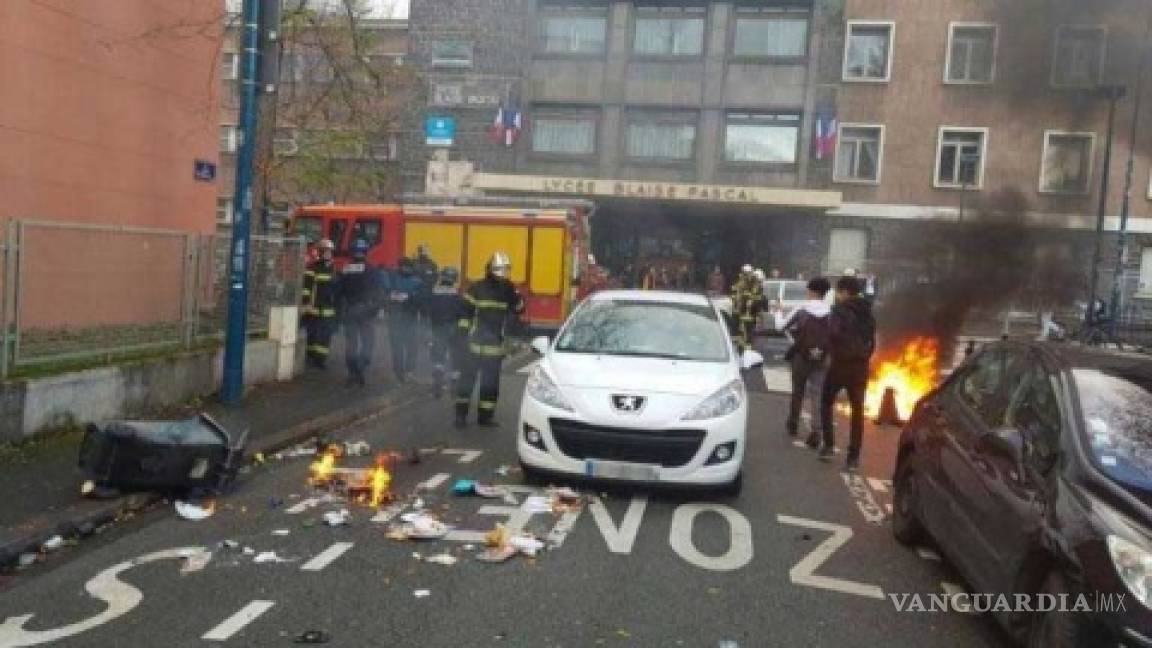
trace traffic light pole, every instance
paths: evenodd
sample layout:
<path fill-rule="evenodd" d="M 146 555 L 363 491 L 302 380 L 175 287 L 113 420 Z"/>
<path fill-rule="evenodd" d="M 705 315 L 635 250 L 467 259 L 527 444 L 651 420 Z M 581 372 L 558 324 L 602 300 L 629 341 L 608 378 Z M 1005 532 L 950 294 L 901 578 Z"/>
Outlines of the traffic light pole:
<path fill-rule="evenodd" d="M 250 258 L 250 230 L 251 226 L 253 165 L 256 144 L 258 71 L 259 59 L 259 13 L 260 0 L 243 0 L 242 21 L 242 36 L 243 52 L 241 61 L 242 73 L 240 126 L 241 144 L 238 152 L 234 201 L 235 206 L 228 271 L 229 278 L 227 324 L 223 364 L 223 378 L 220 395 L 225 404 L 236 404 L 241 400 L 243 392 L 244 359 L 247 337 L 248 281 Z"/>

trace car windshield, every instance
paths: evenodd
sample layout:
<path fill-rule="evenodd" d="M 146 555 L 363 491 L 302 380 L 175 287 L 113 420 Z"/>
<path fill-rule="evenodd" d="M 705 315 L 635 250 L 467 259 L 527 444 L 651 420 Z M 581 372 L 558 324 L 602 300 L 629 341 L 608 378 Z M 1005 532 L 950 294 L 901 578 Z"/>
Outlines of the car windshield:
<path fill-rule="evenodd" d="M 710 306 L 678 303 L 617 300 L 596 300 L 585 305 L 574 314 L 557 342 L 556 351 L 560 352 L 667 358 L 693 361 L 724 362 L 728 360 L 729 341 L 714 311 Z"/>
<path fill-rule="evenodd" d="M 1094 462 L 1109 477 L 1125 486 L 1152 492 L 1152 393 L 1148 382 L 1134 380 L 1093 369 L 1074 369 L 1072 373 L 1080 396 L 1086 431 Z"/>
<path fill-rule="evenodd" d="M 765 281 L 763 285 L 764 295 L 770 300 L 778 300 L 780 297 L 781 281 Z"/>
<path fill-rule="evenodd" d="M 784 282 L 784 291 L 783 300 L 789 302 L 805 301 L 807 298 L 807 282 L 799 281 Z"/>

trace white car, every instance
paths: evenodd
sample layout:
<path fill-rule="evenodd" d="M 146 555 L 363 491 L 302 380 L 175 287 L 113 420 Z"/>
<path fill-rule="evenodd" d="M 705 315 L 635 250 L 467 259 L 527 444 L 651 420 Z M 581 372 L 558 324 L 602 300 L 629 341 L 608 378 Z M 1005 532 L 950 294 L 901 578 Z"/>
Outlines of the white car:
<path fill-rule="evenodd" d="M 767 279 L 763 282 L 764 293 L 767 303 L 764 320 L 769 332 L 781 334 L 784 326 L 795 311 L 808 300 L 807 281 L 799 280 Z"/>
<path fill-rule="evenodd" d="M 753 351 L 742 358 L 734 348 L 718 308 L 703 295 L 652 291 L 606 291 L 593 294 L 572 313 L 554 341 L 537 337 L 532 346 L 542 357 L 530 374 L 522 401 L 517 438 L 518 454 L 526 476 L 533 479 L 562 475 L 649 483 L 717 487 L 735 495 L 742 486 L 742 464 L 746 443 L 747 397 L 741 371 L 763 361 Z"/>

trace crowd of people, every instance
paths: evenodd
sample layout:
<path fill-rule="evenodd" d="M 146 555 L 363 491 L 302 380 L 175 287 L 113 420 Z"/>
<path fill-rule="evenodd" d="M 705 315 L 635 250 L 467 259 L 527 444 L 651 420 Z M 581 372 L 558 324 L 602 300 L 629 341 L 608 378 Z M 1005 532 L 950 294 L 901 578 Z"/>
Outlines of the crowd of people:
<path fill-rule="evenodd" d="M 327 369 L 331 339 L 338 330 L 343 330 L 346 365 L 350 384 L 364 387 L 374 355 L 378 320 L 386 317 L 394 377 L 401 383 L 412 379 L 421 346 L 427 346 L 436 393 L 441 394 L 449 382 L 456 382 L 456 425 L 466 425 L 474 391 L 478 391 L 477 423 L 492 426 L 499 392 L 499 377 L 509 331 L 517 327 L 525 304 L 510 280 L 511 265 L 508 255 L 496 251 L 486 265 L 485 277 L 461 292 L 459 271 L 453 267 L 439 268 L 421 244 L 415 258 L 402 258 L 395 269 L 375 268 L 368 260 L 369 245 L 361 239 L 353 244 L 348 262 L 338 269 L 334 261 L 334 244 L 324 239 L 315 246 L 316 257 L 304 271 L 302 322 L 307 335 L 306 358 L 311 369 Z"/>

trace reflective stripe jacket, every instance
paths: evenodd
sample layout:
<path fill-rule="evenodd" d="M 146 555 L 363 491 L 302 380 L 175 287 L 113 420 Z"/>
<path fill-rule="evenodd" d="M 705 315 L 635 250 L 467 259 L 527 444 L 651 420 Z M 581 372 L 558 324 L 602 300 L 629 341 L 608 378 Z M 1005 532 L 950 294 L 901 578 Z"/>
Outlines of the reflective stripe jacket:
<path fill-rule="evenodd" d="M 474 354 L 489 356 L 502 356 L 504 352 L 504 343 L 507 326 L 511 320 L 515 324 L 524 309 L 523 300 L 510 281 L 493 277 L 488 277 L 471 285 L 464 297 L 463 312 L 458 323 L 460 327 L 468 330 L 469 347 Z"/>
<path fill-rule="evenodd" d="M 308 267 L 304 274 L 304 279 L 302 295 L 303 301 L 303 312 L 305 316 L 336 317 L 336 286 L 334 280 L 334 267 L 331 261 L 317 260 Z"/>
<path fill-rule="evenodd" d="M 738 320 L 755 320 L 765 305 L 765 297 L 762 283 L 756 279 L 746 279 L 742 278 L 733 285 L 733 316 Z"/>

